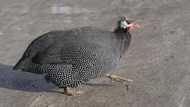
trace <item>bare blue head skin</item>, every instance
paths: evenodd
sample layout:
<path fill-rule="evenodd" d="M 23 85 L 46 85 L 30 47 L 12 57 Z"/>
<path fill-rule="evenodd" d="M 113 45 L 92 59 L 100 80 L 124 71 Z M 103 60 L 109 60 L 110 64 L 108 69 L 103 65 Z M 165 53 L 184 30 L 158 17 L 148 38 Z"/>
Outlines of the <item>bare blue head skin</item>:
<path fill-rule="evenodd" d="M 117 27 L 115 30 L 116 34 L 118 32 L 128 32 L 129 31 L 129 27 L 128 27 L 130 23 L 131 25 L 131 22 L 124 16 L 123 16 L 118 20 Z"/>
<path fill-rule="evenodd" d="M 122 29 L 127 29 L 127 28 L 130 23 L 127 19 L 127 18 L 123 16 L 123 18 L 122 16 L 119 22 L 119 27 Z"/>
<path fill-rule="evenodd" d="M 128 32 L 137 28 L 140 28 L 140 25 L 135 23 L 133 23 L 133 21 L 128 19 L 128 18 L 124 16 L 123 15 L 119 21 L 118 20 L 118 25 L 116 29 L 117 31 L 120 30 L 118 31 Z"/>

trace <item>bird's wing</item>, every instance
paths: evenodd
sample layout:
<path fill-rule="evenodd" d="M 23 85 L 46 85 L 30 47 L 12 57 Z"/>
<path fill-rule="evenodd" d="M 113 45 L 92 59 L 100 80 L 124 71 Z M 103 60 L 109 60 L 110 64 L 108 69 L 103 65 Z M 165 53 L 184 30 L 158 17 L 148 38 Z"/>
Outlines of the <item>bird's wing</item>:
<path fill-rule="evenodd" d="M 56 44 L 51 46 L 50 47 L 43 51 L 37 53 L 32 59 L 32 60 L 34 63 L 43 64 L 70 64 L 77 63 L 75 62 L 80 60 L 78 59 L 80 59 L 83 52 L 82 51 L 77 45 L 67 45 L 63 44 L 60 46 L 56 46 Z"/>

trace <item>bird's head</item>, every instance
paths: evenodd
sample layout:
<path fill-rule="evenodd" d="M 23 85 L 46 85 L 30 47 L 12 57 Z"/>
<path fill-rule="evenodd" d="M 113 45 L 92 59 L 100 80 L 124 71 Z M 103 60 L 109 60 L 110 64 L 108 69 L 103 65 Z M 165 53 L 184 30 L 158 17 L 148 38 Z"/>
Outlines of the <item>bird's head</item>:
<path fill-rule="evenodd" d="M 137 29 L 135 28 L 140 28 L 140 25 L 135 23 L 133 22 L 135 21 L 130 20 L 128 17 L 124 16 L 122 16 L 118 22 L 117 27 L 116 29 L 123 32 L 127 32 Z"/>

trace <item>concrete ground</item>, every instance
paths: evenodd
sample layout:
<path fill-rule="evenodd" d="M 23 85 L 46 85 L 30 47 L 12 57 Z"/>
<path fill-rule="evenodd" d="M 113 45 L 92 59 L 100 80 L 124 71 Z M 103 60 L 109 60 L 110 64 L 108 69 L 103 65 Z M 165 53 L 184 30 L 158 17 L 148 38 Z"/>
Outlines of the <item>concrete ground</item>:
<path fill-rule="evenodd" d="M 190 107 L 190 0 L 0 0 L 0 107 Z M 13 71 L 12 67 L 18 60 L 27 46 L 33 39 L 46 32 L 56 29 L 67 29 L 89 25 L 99 27 L 106 30 L 112 30 L 116 22 L 117 18 L 122 15 L 127 15 L 143 26 L 143 31 L 138 30 L 131 32 L 133 37 L 131 45 L 128 52 L 121 62 L 121 68 L 114 73 L 135 80 L 129 86 L 128 92 L 123 84 L 115 83 L 111 83 L 105 79 L 93 81 L 98 85 L 85 85 L 80 87 L 80 89 L 84 90 L 85 94 L 75 97 L 69 97 L 54 91 L 49 91 L 54 87 L 52 84 L 48 84 L 41 75 Z"/>

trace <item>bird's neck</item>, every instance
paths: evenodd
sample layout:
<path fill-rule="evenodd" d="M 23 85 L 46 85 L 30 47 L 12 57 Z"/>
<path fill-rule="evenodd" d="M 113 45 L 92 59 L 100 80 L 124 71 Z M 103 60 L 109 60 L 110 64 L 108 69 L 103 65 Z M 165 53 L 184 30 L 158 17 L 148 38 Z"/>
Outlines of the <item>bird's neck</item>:
<path fill-rule="evenodd" d="M 119 43 L 120 50 L 121 52 L 121 56 L 126 52 L 130 44 L 131 40 L 131 36 L 130 32 L 126 31 L 128 30 L 118 29 L 116 28 L 114 31 L 114 32 Z"/>
<path fill-rule="evenodd" d="M 123 33 L 127 33 L 128 31 L 127 27 L 126 29 L 124 29 L 117 27 L 116 29 L 115 27 L 114 33 L 120 33 L 118 34 Z"/>

